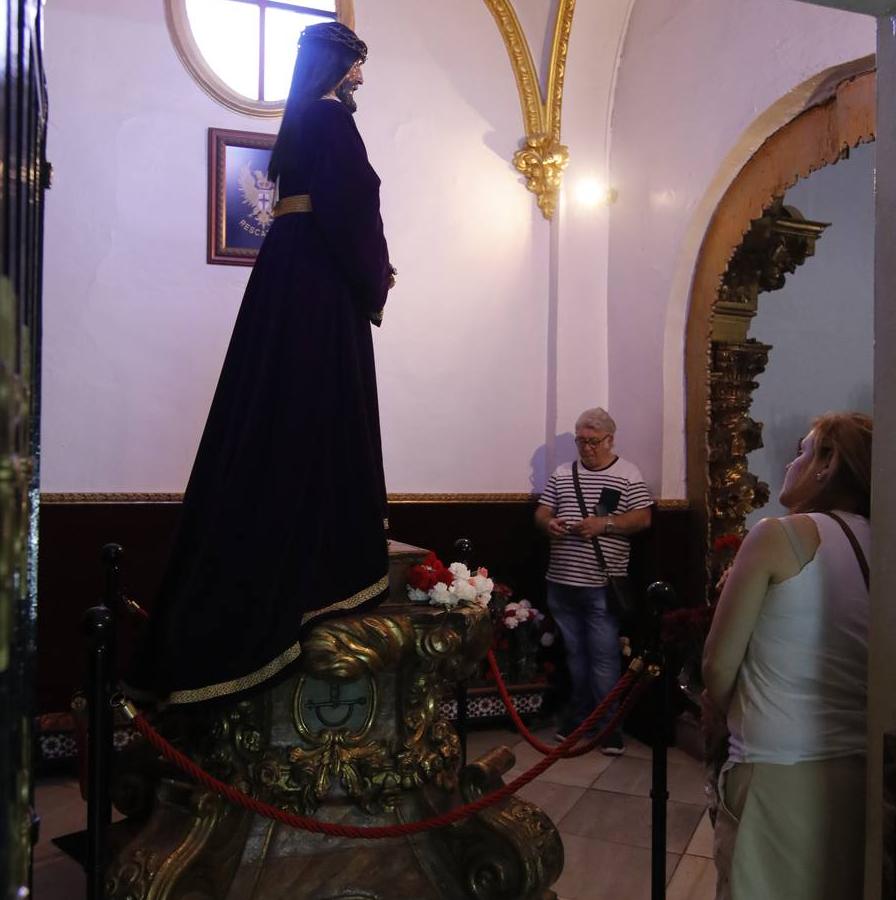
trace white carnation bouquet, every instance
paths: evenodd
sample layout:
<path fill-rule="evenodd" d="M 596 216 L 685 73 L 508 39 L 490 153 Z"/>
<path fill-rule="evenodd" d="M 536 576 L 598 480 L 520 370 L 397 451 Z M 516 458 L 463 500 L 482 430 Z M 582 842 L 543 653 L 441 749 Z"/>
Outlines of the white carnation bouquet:
<path fill-rule="evenodd" d="M 451 609 L 459 605 L 476 606 L 488 608 L 494 586 L 486 568 L 480 567 L 472 572 L 464 563 L 454 562 L 447 567 L 431 552 L 421 563 L 409 569 L 407 589 L 409 598 L 413 603 L 426 603 Z"/>

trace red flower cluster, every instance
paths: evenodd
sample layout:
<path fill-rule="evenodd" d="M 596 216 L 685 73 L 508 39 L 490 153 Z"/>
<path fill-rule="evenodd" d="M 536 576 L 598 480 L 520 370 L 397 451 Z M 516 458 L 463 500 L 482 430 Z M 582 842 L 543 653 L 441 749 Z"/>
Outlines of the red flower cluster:
<path fill-rule="evenodd" d="M 410 568 L 407 576 L 408 584 L 413 588 L 425 591 L 431 590 L 436 584 L 440 582 L 450 586 L 454 580 L 454 576 L 437 557 L 434 552 L 430 552 L 421 563 Z"/>
<path fill-rule="evenodd" d="M 506 584 L 496 581 L 492 591 L 493 595 L 497 595 L 498 598 L 507 601 L 513 596 L 513 590 Z"/>
<path fill-rule="evenodd" d="M 709 630 L 715 610 L 715 606 L 700 605 L 673 610 L 665 613 L 662 618 L 661 641 L 666 644 L 681 645 L 687 645 L 695 642 L 701 645 Z"/>
<path fill-rule="evenodd" d="M 716 538 L 712 545 L 713 552 L 717 554 L 729 552 L 733 555 L 738 551 L 743 541 L 742 536 L 735 534 L 727 534 Z"/>

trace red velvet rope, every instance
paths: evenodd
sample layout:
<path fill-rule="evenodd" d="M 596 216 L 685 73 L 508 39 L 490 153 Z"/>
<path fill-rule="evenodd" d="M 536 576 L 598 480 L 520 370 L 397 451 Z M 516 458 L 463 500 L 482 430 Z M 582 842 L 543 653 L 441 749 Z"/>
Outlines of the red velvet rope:
<path fill-rule="evenodd" d="M 501 674 L 493 651 L 489 650 L 487 656 L 488 665 L 496 683 L 499 694 L 515 726 L 522 737 L 536 750 L 545 755 L 552 753 L 557 745 L 547 745 L 530 732 L 517 711 Z M 608 732 L 606 727 L 599 734 L 580 746 L 572 748 L 563 754 L 563 758 L 575 758 L 591 752 L 605 737 Z M 560 746 L 566 746 L 566 741 Z"/>
<path fill-rule="evenodd" d="M 295 814 L 263 802 L 208 774 L 188 757 L 174 747 L 152 727 L 141 713 L 134 718 L 134 725 L 152 746 L 167 759 L 211 791 L 249 811 L 291 827 L 311 832 L 346 838 L 376 839 L 406 836 L 453 824 L 488 807 L 513 794 L 539 776 L 558 760 L 564 758 L 585 733 L 603 716 L 608 708 L 635 682 L 625 699 L 595 741 L 599 741 L 613 732 L 651 679 L 629 670 L 585 721 L 563 742 L 550 750 L 541 761 L 509 783 L 471 803 L 465 804 L 438 816 L 406 824 L 366 827 L 334 824 Z"/>

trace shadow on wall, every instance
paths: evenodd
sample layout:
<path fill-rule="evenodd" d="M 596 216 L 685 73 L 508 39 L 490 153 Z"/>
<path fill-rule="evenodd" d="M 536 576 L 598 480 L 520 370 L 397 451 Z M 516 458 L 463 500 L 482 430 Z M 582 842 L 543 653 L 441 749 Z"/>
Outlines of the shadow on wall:
<path fill-rule="evenodd" d="M 420 20 L 416 37 L 425 51 L 457 93 L 480 116 L 487 129 L 482 132 L 482 143 L 498 157 L 507 161 L 512 171 L 511 156 L 524 142 L 525 130 L 520 117 L 514 70 L 509 58 L 501 31 L 485 4 L 481 4 L 474 17 L 466 19 L 446 3 L 435 26 Z M 535 16 L 520 15 L 525 39 L 532 54 L 542 96 L 546 94 L 553 46 L 554 28 L 560 0 L 551 0 L 543 20 L 533 29 Z M 480 52 L 467 52 L 464 65 L 458 65 L 458 47 L 468 50 L 472 47 Z M 518 183 L 525 184 L 525 177 L 517 176 Z M 495 78 L 503 82 L 496 85 Z"/>
<path fill-rule="evenodd" d="M 517 140 L 522 132 L 517 103 L 503 105 L 495 98 L 501 96 L 501 92 L 482 89 L 494 80 L 497 71 L 508 83 L 516 94 L 514 75 L 498 28 L 487 8 L 483 5 L 477 16 L 476 27 L 490 33 L 482 46 L 490 51 L 469 56 L 467 65 L 458 66 L 458 48 L 470 44 L 470 22 L 464 23 L 460 17 L 448 14 L 447 6 L 437 28 L 427 28 L 421 23 L 417 35 L 428 56 L 436 63 L 441 73 L 463 100 L 481 119 L 487 130 L 483 130 L 482 141 L 497 157 L 508 159 L 508 134 Z"/>
<path fill-rule="evenodd" d="M 578 456 L 575 444 L 574 434 L 569 432 L 555 436 L 552 445 L 544 444 L 537 447 L 530 460 L 530 474 L 529 478 L 532 494 L 539 494 L 543 491 L 547 478 L 558 465 L 575 460 Z"/>

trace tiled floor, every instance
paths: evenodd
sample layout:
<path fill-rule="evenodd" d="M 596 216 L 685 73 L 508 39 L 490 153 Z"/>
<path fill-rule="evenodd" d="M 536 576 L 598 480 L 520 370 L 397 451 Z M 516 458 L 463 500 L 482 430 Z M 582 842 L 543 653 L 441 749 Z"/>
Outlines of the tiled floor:
<path fill-rule="evenodd" d="M 554 888 L 562 900 L 650 900 L 651 803 L 649 796 L 651 781 L 651 750 L 637 741 L 627 737 L 627 753 L 614 759 L 595 753 L 555 764 L 519 794 L 540 806 L 553 819 L 563 837 L 565 855 L 565 870 Z M 674 747 L 668 753 L 667 900 L 713 900 L 715 893 L 715 871 L 712 860 L 712 831 L 705 805 L 703 765 Z M 510 731 L 484 731 L 472 733 L 467 749 L 471 758 L 499 743 L 511 745 L 518 764 L 504 779 L 509 781 L 542 757 Z M 550 741 L 552 730 L 538 733 L 543 740 Z"/>
<path fill-rule="evenodd" d="M 53 838 L 86 828 L 86 809 L 81 799 L 79 788 L 76 780 L 65 778 L 52 778 L 39 781 L 36 786 L 36 809 L 40 819 L 40 838 L 34 853 L 34 897 L 38 900 L 78 900 L 85 896 L 85 880 L 83 870 L 77 863 L 51 843 Z"/>
<path fill-rule="evenodd" d="M 562 900 L 650 900 L 650 799 L 651 760 L 649 748 L 628 737 L 626 755 L 611 759 L 596 752 L 576 759 L 558 762 L 519 793 L 546 811 L 562 833 L 566 861 L 563 874 L 554 888 Z M 712 831 L 704 806 L 702 765 L 679 750 L 669 750 L 669 793 L 667 841 L 667 900 L 713 900 L 716 874 L 712 862 Z M 42 820 L 41 839 L 35 853 L 35 900 L 77 900 L 84 896 L 84 877 L 80 867 L 51 843 L 52 838 L 85 827 L 85 814 L 75 782 L 69 779 L 46 779 L 37 785 L 37 808 Z M 470 760 L 501 743 L 512 747 L 518 766 L 505 776 L 508 781 L 542 757 L 509 730 L 473 731 L 467 744 Z M 549 740 L 551 732 L 541 732 L 542 739 Z"/>

